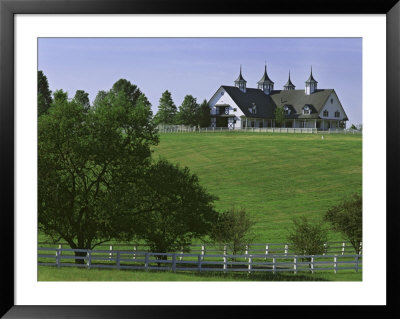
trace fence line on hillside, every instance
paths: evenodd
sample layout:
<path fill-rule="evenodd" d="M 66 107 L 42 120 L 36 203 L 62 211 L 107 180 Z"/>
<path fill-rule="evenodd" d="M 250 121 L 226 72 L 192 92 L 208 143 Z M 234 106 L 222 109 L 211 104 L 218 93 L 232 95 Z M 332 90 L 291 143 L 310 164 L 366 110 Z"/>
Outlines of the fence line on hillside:
<path fill-rule="evenodd" d="M 254 254 L 279 255 L 287 255 L 296 253 L 292 250 L 293 244 L 287 243 L 255 243 L 251 244 L 242 244 L 244 255 Z M 211 244 L 206 244 L 193 244 L 182 247 L 180 251 L 175 251 L 174 253 L 184 254 L 185 252 L 198 253 L 202 255 L 213 254 L 220 252 L 224 254 L 232 253 L 231 245 L 225 243 Z M 350 242 L 337 242 L 328 242 L 324 244 L 324 250 L 323 255 L 330 254 L 338 254 L 342 255 L 351 254 L 355 254 L 356 252 Z M 108 247 L 108 251 L 111 256 L 115 250 L 125 250 L 127 248 L 134 253 L 139 252 L 149 252 L 149 245 L 145 244 L 116 243 L 112 244 L 101 244 L 96 247 Z M 46 247 L 42 245 L 54 247 L 61 249 L 66 247 L 70 248 L 67 243 L 57 243 L 39 242 L 39 247 Z M 361 256 L 362 250 L 362 241 L 359 248 L 359 253 Z"/>
<path fill-rule="evenodd" d="M 249 255 L 215 254 L 211 255 L 171 253 L 137 252 L 118 250 L 111 257 L 108 250 L 64 249 L 44 247 L 38 249 L 38 265 L 44 266 L 97 268 L 142 270 L 184 271 L 201 272 L 205 271 L 226 272 L 295 272 L 307 271 L 313 273 L 317 271 L 327 271 L 332 270 L 336 273 L 345 270 L 353 270 L 357 272 L 362 268 L 362 256 L 357 254 L 353 255 L 280 255 L 254 254 Z M 83 264 L 77 264 L 74 260 L 82 260 Z M 82 256 L 75 256 L 78 252 Z"/>
<path fill-rule="evenodd" d="M 172 125 L 167 126 L 161 126 L 157 128 L 160 133 L 207 133 L 230 132 L 245 132 L 268 133 L 309 133 L 340 134 L 362 134 L 362 132 L 357 130 L 345 129 L 333 129 L 323 130 L 315 128 L 276 128 L 272 127 L 266 128 L 255 127 L 239 128 L 217 127 L 213 127 L 201 128 L 194 126 Z"/>

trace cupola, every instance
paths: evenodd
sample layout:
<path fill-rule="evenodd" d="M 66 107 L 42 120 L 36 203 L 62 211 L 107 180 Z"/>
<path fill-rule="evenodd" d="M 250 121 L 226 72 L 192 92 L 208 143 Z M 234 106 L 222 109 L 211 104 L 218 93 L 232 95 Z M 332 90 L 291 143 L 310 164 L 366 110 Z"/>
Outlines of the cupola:
<path fill-rule="evenodd" d="M 267 72 L 267 68 L 265 64 L 265 68 L 264 73 L 261 79 L 257 82 L 258 86 L 258 89 L 262 90 L 267 95 L 271 93 L 274 88 L 274 82 L 269 78 Z"/>
<path fill-rule="evenodd" d="M 240 73 L 238 78 L 234 81 L 235 85 L 235 87 L 238 87 L 241 91 L 246 92 L 246 85 L 247 81 L 243 78 L 242 74 L 242 70 L 240 65 Z"/>
<path fill-rule="evenodd" d="M 308 95 L 309 95 L 313 93 L 317 90 L 317 84 L 318 82 L 313 78 L 312 69 L 312 65 L 311 68 L 311 72 L 310 76 L 306 82 L 305 90 L 305 94 Z"/>

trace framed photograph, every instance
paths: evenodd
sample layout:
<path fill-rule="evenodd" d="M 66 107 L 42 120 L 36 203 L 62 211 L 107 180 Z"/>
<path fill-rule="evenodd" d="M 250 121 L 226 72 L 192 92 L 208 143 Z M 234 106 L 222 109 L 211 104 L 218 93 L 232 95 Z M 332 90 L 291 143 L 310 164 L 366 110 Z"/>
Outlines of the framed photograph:
<path fill-rule="evenodd" d="M 399 93 L 400 4 L 396 0 L 379 3 L 372 1 L 330 1 L 301 4 L 291 0 L 285 7 L 277 3 L 246 3 L 241 6 L 227 6 L 219 2 L 192 3 L 176 1 L 94 1 L 14 1 L 0 0 L 1 41 L 0 105 L 2 206 L 3 246 L 1 315 L 5 318 L 80 318 L 85 317 L 108 318 L 176 316 L 220 316 L 228 312 L 245 315 L 256 310 L 255 306 L 276 306 L 261 311 L 277 314 L 283 311 L 294 315 L 309 313 L 311 305 L 318 311 L 329 309 L 341 316 L 375 312 L 395 313 L 393 266 L 395 197 L 394 181 L 398 179 Z M 295 133 L 317 133 L 318 142 L 330 142 L 326 134 L 343 131 L 362 134 L 357 143 L 358 180 L 338 174 L 362 192 L 362 274 L 355 279 L 295 282 L 261 281 L 167 280 L 79 279 L 75 280 L 39 279 L 38 264 L 47 258 L 38 259 L 38 151 L 39 146 L 38 112 L 45 112 L 46 99 L 38 100 L 38 86 L 46 82 L 57 81 L 52 93 L 71 104 L 97 104 L 98 115 L 102 113 L 101 93 L 126 83 L 115 82 L 136 72 L 135 82 L 145 95 L 139 98 L 141 103 L 151 107 L 154 116 L 161 97 L 168 100 L 166 89 L 176 87 L 177 105 L 183 115 L 183 105 L 190 104 L 191 92 L 211 109 L 207 124 L 157 125 L 166 137 L 189 129 L 198 134 L 212 130 Z M 341 104 L 341 92 L 326 89 L 322 83 L 334 78 L 342 71 L 348 75 L 339 86 L 347 102 L 357 106 L 350 109 Z M 148 172 L 146 187 L 160 188 L 163 182 L 159 171 L 164 162 Z M 149 220 L 135 220 L 142 228 L 140 234 L 153 244 L 156 240 L 143 230 L 150 226 Z M 87 85 L 83 89 L 90 93 L 90 103 L 86 91 L 77 91 L 72 82 L 80 76 Z M 249 276 L 259 267 L 245 256 Z M 125 198 L 117 192 L 103 202 L 119 199 L 122 208 Z M 104 229 L 110 238 L 114 238 L 110 219 Z M 164 258 L 175 268 L 177 258 L 175 254 Z M 237 204 L 235 194 L 227 192 L 227 201 Z M 324 76 L 318 77 L 318 68 L 327 62 Z M 227 78 L 227 65 L 236 72 L 234 78 Z M 92 256 L 85 252 L 81 259 L 90 265 Z M 114 99 L 120 103 L 122 97 L 107 95 L 108 103 Z M 182 164 L 202 162 L 188 157 Z M 45 234 L 51 234 L 55 223 L 50 223 Z M 109 242 L 100 236 L 95 245 Z M 353 167 L 348 167 L 348 175 L 356 174 Z M 212 236 L 225 241 L 221 232 Z M 60 251 L 56 251 L 54 260 L 59 261 Z M 282 116 L 272 110 L 282 108 Z M 254 198 L 248 206 L 258 206 Z M 259 75 L 254 66 L 261 63 Z M 150 265 L 146 254 L 144 268 Z M 340 160 L 332 155 L 327 161 Z M 340 48 L 343 55 L 333 55 Z M 167 180 L 164 187 L 174 187 Z M 195 267 L 201 267 L 200 256 Z M 123 229 L 126 238 L 132 235 Z M 108 80 L 96 82 L 95 77 Z M 186 190 L 196 186 L 188 183 Z M 348 162 L 342 157 L 342 167 Z M 315 266 L 313 257 L 309 267 Z M 267 107 L 261 106 L 267 98 Z M 93 128 L 97 120 L 93 116 Z M 357 156 L 348 152 L 345 156 Z"/>

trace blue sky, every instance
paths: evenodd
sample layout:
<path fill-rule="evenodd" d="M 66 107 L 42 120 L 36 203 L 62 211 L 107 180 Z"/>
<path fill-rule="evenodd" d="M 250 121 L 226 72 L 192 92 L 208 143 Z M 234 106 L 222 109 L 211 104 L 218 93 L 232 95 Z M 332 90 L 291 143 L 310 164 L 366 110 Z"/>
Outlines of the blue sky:
<path fill-rule="evenodd" d="M 118 79 L 124 78 L 137 85 L 149 100 L 155 114 L 161 94 L 166 90 L 170 91 L 177 107 L 181 104 L 185 95 L 190 94 L 197 98 L 198 102 L 211 98 L 220 85 L 232 85 L 239 73 L 240 64 L 248 87 L 256 87 L 256 82 L 262 77 L 266 61 L 269 78 L 275 82 L 275 89 L 282 89 L 288 78 L 288 73 L 290 69 L 292 82 L 296 85 L 296 89 L 303 89 L 312 65 L 314 78 L 318 81 L 318 89 L 335 89 L 349 119 L 348 125 L 362 123 L 362 38 L 38 38 L 38 69 L 43 71 L 48 79 L 51 90 L 62 89 L 68 92 L 72 98 L 77 90 L 83 90 L 89 93 L 91 103 L 99 90 L 109 90 Z"/>

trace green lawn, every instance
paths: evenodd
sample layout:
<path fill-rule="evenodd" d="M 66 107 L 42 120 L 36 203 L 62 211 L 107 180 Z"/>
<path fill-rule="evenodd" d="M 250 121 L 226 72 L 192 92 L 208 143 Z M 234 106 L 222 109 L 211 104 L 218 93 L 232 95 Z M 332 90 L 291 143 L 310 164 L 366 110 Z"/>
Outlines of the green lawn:
<path fill-rule="evenodd" d="M 334 274 L 333 271 L 326 271 L 312 274 L 308 273 L 299 273 L 295 275 L 292 273 L 279 273 L 275 274 L 269 273 L 254 273 L 250 274 L 244 273 L 229 273 L 225 274 L 221 273 L 192 273 L 184 272 L 180 273 L 151 271 L 147 272 L 142 271 L 122 270 L 96 269 L 87 269 L 64 267 L 66 268 L 59 268 L 43 266 L 38 266 L 38 280 L 41 281 L 362 281 L 362 272 L 348 271 L 348 270 Z"/>
<path fill-rule="evenodd" d="M 288 230 L 291 226 L 293 217 L 304 215 L 315 221 L 321 220 L 326 210 L 354 192 L 360 192 L 362 185 L 362 135 L 324 135 L 323 141 L 320 134 L 241 133 L 236 131 L 226 133 L 190 133 L 160 134 L 160 145 L 154 147 L 154 158 L 164 157 L 174 163 L 189 167 L 191 171 L 199 176 L 200 183 L 211 193 L 218 196 L 219 200 L 215 202 L 217 209 L 221 211 L 233 207 L 244 207 L 255 219 L 256 243 L 277 243 L 286 242 Z M 57 280 L 96 281 L 108 280 L 149 281 L 260 280 L 307 280 L 361 281 L 362 274 L 351 271 L 335 274 L 329 271 L 313 274 L 302 274 L 280 273 L 276 275 L 270 274 L 212 274 L 200 274 L 129 271 L 65 268 L 38 267 L 38 280 L 49 281 Z M 328 231 L 329 242 L 343 240 L 340 234 Z M 39 234 L 39 241 L 46 241 L 44 234 Z"/>
<path fill-rule="evenodd" d="M 315 220 L 320 220 L 328 208 L 336 204 L 351 193 L 361 191 L 362 183 L 362 135 L 324 135 L 323 141 L 320 134 L 238 133 L 192 133 L 160 134 L 160 143 L 154 150 L 154 158 L 163 157 L 182 166 L 187 166 L 199 176 L 200 182 L 211 193 L 220 197 L 216 204 L 217 209 L 222 210 L 232 207 L 244 207 L 255 219 L 257 223 L 255 227 L 258 242 L 266 242 L 277 243 L 286 241 L 287 229 L 291 226 L 293 217 L 303 215 Z M 329 241 L 343 240 L 339 234 L 329 232 Z"/>

